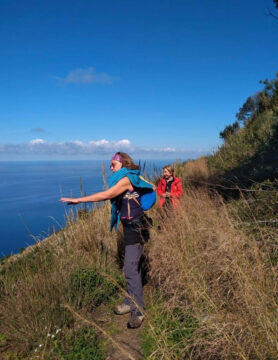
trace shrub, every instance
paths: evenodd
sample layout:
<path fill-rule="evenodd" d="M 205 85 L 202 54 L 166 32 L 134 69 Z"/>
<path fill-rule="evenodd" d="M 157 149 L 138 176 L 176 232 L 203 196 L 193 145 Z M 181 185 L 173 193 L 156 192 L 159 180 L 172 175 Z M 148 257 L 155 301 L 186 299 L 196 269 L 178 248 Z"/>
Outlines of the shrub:
<path fill-rule="evenodd" d="M 167 307 L 167 303 L 158 298 L 154 302 L 148 310 L 148 313 L 150 317 L 150 326 L 145 328 L 142 334 L 142 348 L 144 359 L 154 358 L 157 359 L 162 359 L 167 353 L 167 357 L 173 359 L 183 359 L 187 354 L 189 356 L 188 345 L 192 340 L 193 333 L 198 327 L 198 323 L 185 308 L 178 307 L 170 308 Z"/>
<path fill-rule="evenodd" d="M 77 309 L 85 307 L 93 308 L 100 305 L 102 303 L 106 304 L 112 300 L 116 296 L 118 289 L 115 284 L 110 281 L 100 273 L 94 268 L 86 267 L 77 268 L 71 273 L 70 278 L 70 283 L 69 296 L 70 300 L 74 305 Z"/>
<path fill-rule="evenodd" d="M 60 333 L 59 337 L 50 343 L 50 348 L 52 348 L 52 354 L 47 358 L 58 360 L 104 360 L 104 349 L 92 328 L 83 327 L 69 333 Z"/>

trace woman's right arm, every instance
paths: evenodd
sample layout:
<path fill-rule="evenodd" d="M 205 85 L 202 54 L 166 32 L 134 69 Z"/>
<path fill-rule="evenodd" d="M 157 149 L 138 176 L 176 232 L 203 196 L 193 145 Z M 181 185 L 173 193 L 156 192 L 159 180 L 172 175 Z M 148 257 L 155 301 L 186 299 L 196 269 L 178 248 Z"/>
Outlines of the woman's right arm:
<path fill-rule="evenodd" d="M 130 180 L 126 177 L 122 178 L 117 184 L 110 188 L 102 192 L 99 192 L 88 196 L 77 198 L 64 198 L 64 197 L 59 200 L 62 202 L 66 202 L 69 204 L 74 204 L 92 202 L 97 202 L 112 199 L 116 197 L 126 191 L 130 189 L 131 185 Z"/>

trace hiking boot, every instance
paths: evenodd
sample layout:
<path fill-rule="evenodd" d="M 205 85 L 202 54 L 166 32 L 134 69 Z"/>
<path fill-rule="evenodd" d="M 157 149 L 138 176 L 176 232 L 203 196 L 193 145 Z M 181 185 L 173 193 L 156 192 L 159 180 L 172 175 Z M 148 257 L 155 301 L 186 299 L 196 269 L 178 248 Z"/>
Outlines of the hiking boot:
<path fill-rule="evenodd" d="M 130 305 L 122 303 L 123 304 L 117 305 L 114 309 L 114 313 L 118 315 L 121 315 L 126 314 L 131 312 L 131 308 Z"/>
<path fill-rule="evenodd" d="M 139 315 L 135 316 L 132 316 L 130 320 L 127 324 L 127 327 L 129 328 L 136 329 L 134 328 L 139 328 L 143 322 L 144 320 L 144 315 Z"/>

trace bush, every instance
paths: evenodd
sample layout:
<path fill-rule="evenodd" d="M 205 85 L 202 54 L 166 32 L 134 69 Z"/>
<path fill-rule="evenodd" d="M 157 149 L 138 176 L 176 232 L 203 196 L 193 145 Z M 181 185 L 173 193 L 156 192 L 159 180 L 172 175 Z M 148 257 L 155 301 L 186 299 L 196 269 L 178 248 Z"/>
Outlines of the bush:
<path fill-rule="evenodd" d="M 53 354 L 55 357 L 51 356 L 47 359 L 68 360 L 104 360 L 104 350 L 95 333 L 92 328 L 83 327 L 68 334 L 59 333 L 61 334 L 56 340 L 52 341 L 51 345 L 53 349 Z"/>
<path fill-rule="evenodd" d="M 70 295 L 69 293 L 70 302 L 74 304 L 75 308 L 79 309 L 84 307 L 88 307 L 91 309 L 98 306 L 102 303 L 107 304 L 117 295 L 118 289 L 115 284 L 111 282 L 94 268 L 86 267 L 78 268 L 73 271 L 70 276 Z"/>
<path fill-rule="evenodd" d="M 142 350 L 145 359 L 148 359 L 151 354 L 155 352 L 156 354 L 155 360 L 163 358 L 163 354 L 165 353 L 172 358 L 181 359 L 187 354 L 188 356 L 188 350 L 185 355 L 185 349 L 188 348 L 188 343 L 190 342 L 195 331 L 198 327 L 198 322 L 188 313 L 186 313 L 185 309 L 178 307 L 171 309 L 167 308 L 166 304 L 159 300 L 154 303 L 152 307 L 148 311 L 149 315 L 151 318 L 149 328 L 145 328 L 142 334 Z M 159 342 L 161 346 L 158 346 Z M 186 342 L 187 346 L 184 346 Z"/>

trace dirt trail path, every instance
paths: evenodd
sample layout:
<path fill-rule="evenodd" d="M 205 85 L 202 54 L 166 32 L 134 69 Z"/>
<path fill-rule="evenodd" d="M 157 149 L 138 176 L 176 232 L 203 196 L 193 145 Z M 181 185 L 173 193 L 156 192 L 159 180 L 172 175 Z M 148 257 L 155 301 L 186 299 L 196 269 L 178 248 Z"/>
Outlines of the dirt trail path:
<path fill-rule="evenodd" d="M 108 340 L 108 352 L 106 360 L 142 360 L 143 356 L 141 346 L 141 333 L 145 326 L 147 325 L 145 320 L 139 329 L 127 329 L 127 323 L 130 318 L 130 314 L 122 315 L 115 315 L 112 310 L 105 307 L 100 307 L 97 311 L 93 316 L 96 323 L 111 336 L 116 343 L 127 353 L 125 354 L 114 344 Z M 148 285 L 144 289 L 144 295 L 145 303 L 147 303 L 148 293 Z"/>
<path fill-rule="evenodd" d="M 144 322 L 139 329 L 127 329 L 127 323 L 130 317 L 130 314 L 122 315 L 115 315 L 110 307 L 101 306 L 93 312 L 89 314 L 80 314 L 73 309 L 70 305 L 66 304 L 63 306 L 70 311 L 75 317 L 75 318 L 83 323 L 93 326 L 100 336 L 104 337 L 107 342 L 107 355 L 105 360 L 141 360 L 143 357 L 141 350 L 141 338 L 140 334 L 145 325 Z"/>
<path fill-rule="evenodd" d="M 116 343 L 126 352 L 126 354 L 109 341 L 108 352 L 106 360 L 127 360 L 131 359 L 136 360 L 141 360 L 143 357 L 141 350 L 141 338 L 140 333 L 144 325 L 144 324 L 138 329 L 127 329 L 127 323 L 130 317 L 129 313 L 125 315 L 106 314 L 108 313 L 102 315 L 103 319 L 99 318 L 95 319 L 101 327 L 101 323 L 104 329 L 107 327 L 111 329 L 112 326 L 112 332 L 111 336 Z"/>

